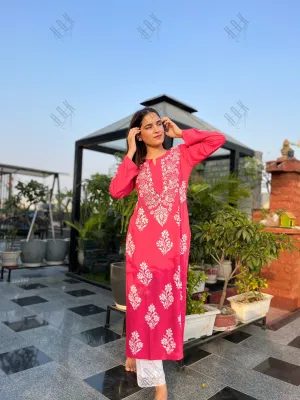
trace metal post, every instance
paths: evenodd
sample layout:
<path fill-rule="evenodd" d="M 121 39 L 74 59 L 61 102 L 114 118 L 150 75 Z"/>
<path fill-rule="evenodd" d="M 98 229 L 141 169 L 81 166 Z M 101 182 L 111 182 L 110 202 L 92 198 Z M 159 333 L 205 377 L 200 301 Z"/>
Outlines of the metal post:
<path fill-rule="evenodd" d="M 239 171 L 239 156 L 240 156 L 239 152 L 235 150 L 231 150 L 230 155 L 230 172 L 233 173 L 238 173 Z"/>
<path fill-rule="evenodd" d="M 73 185 L 72 212 L 72 222 L 80 220 L 80 213 L 81 191 L 82 169 L 83 148 L 76 143 L 75 144 L 74 172 Z M 70 253 L 69 254 L 69 271 L 73 272 L 77 270 L 77 255 L 76 251 L 77 245 L 77 231 L 71 227 Z"/>
<path fill-rule="evenodd" d="M 57 177 L 57 181 L 59 204 L 59 208 L 60 222 L 60 226 L 61 238 L 63 238 L 63 215 L 60 198 L 61 191 L 60 190 L 60 185 L 59 174 L 57 174 L 56 179 Z"/>

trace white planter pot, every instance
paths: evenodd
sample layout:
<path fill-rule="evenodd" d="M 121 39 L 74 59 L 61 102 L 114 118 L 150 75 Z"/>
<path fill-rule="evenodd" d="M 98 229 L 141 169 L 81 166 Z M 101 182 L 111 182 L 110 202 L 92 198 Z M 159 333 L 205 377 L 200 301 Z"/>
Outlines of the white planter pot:
<path fill-rule="evenodd" d="M 78 261 L 79 265 L 83 266 L 84 262 L 84 252 L 83 250 L 79 250 L 78 253 Z"/>
<path fill-rule="evenodd" d="M 14 251 L 10 252 L 6 251 L 2 251 L 4 252 L 1 252 L 2 256 L 2 266 L 11 267 L 18 267 L 18 260 L 21 253 L 20 251 Z"/>
<path fill-rule="evenodd" d="M 264 299 L 256 302 L 250 303 L 242 303 L 237 301 L 240 300 L 244 297 L 244 293 L 236 296 L 229 297 L 228 300 L 230 303 L 231 307 L 234 311 L 236 315 L 237 320 L 242 321 L 240 322 L 246 323 L 264 316 L 268 313 L 270 306 L 271 301 L 274 296 L 263 293 Z"/>
<path fill-rule="evenodd" d="M 208 305 L 204 305 L 206 312 L 203 314 L 187 315 L 186 317 L 184 335 L 184 342 L 190 339 L 199 338 L 203 336 L 208 336 L 212 335 L 213 331 L 214 323 L 215 323 L 216 315 L 220 313 L 220 310 L 213 308 Z"/>
<path fill-rule="evenodd" d="M 225 278 L 229 278 L 232 272 L 232 265 L 231 261 L 225 259 L 221 267 L 219 264 L 218 269 L 217 279 L 220 280 L 225 281 Z"/>
<path fill-rule="evenodd" d="M 212 284 L 213 284 L 217 282 L 218 265 L 205 265 L 205 272 L 208 278 L 207 282 L 205 283 Z"/>
<path fill-rule="evenodd" d="M 194 293 L 204 292 L 205 288 L 205 282 L 201 282 L 196 288 L 195 286 Z"/>

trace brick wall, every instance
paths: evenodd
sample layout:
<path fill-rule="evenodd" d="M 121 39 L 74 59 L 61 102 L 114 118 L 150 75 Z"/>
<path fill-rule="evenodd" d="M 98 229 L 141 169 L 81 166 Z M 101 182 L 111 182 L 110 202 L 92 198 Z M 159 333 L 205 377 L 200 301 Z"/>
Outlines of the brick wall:
<path fill-rule="evenodd" d="M 286 173 L 276 173 L 272 174 L 270 205 L 271 210 L 284 209 L 294 213 L 299 225 L 300 223 L 300 174 L 296 172 L 292 172 Z"/>
<path fill-rule="evenodd" d="M 269 288 L 265 292 L 273 295 L 272 306 L 286 310 L 293 311 L 300 307 L 300 252 L 295 251 L 291 253 L 284 251 L 280 256 L 280 257 L 277 261 L 273 261 L 271 265 L 262 271 L 262 277 L 267 279 Z M 300 232 L 289 229 L 275 228 L 266 228 L 266 230 L 279 234 L 281 233 L 285 233 L 292 236 L 295 246 L 300 250 Z"/>

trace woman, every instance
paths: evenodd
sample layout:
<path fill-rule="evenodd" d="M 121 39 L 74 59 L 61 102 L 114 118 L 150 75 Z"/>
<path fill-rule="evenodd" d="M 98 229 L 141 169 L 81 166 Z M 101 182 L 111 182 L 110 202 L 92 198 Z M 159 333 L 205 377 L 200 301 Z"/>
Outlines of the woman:
<path fill-rule="evenodd" d="M 129 224 L 126 240 L 126 294 L 127 298 L 126 325 L 126 371 L 137 371 L 138 383 L 140 387 L 156 386 L 156 400 L 167 400 L 167 390 L 162 360 L 179 360 L 183 358 L 183 343 L 186 303 L 186 286 L 190 241 L 190 232 L 187 205 L 187 191 L 189 178 L 194 166 L 202 161 L 224 144 L 225 138 L 221 133 L 201 131 L 194 129 L 182 130 L 167 117 L 161 118 L 156 110 L 151 108 L 144 108 L 134 114 L 130 124 L 127 140 L 127 153 L 110 185 L 110 194 L 116 198 L 121 198 L 131 193 L 135 187 L 138 192 L 138 200 Z M 184 143 L 167 150 L 164 146 L 165 135 L 174 138 L 183 138 Z"/>

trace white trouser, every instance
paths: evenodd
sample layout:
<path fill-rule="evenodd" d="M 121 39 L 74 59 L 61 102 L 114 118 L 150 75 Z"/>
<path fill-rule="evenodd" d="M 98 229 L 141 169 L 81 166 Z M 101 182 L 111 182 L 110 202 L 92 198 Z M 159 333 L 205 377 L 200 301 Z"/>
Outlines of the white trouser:
<path fill-rule="evenodd" d="M 139 387 L 147 387 L 160 386 L 166 384 L 162 360 L 150 360 L 136 359 L 137 379 Z"/>

